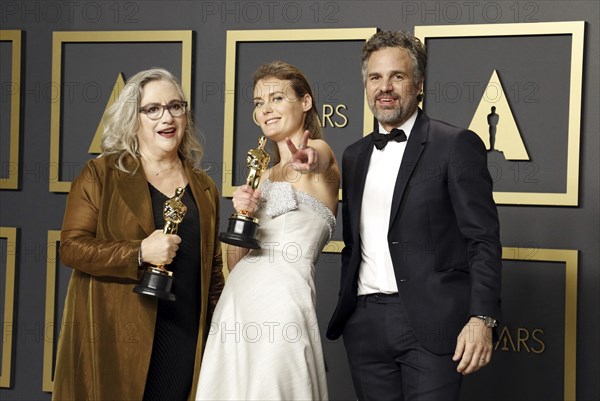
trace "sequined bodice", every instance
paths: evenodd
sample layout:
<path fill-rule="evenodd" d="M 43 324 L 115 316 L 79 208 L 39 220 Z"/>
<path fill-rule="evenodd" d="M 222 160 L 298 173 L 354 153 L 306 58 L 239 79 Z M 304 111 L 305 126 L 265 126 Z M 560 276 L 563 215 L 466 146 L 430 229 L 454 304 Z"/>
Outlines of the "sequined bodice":
<path fill-rule="evenodd" d="M 308 194 L 294 189 L 289 182 L 272 182 L 266 179 L 261 186 L 261 198 L 255 215 L 259 220 L 258 238 L 263 244 L 263 249 L 251 252 L 250 257 L 255 256 L 281 257 L 286 261 L 298 259 L 309 259 L 312 263 L 316 263 L 321 250 L 330 239 L 335 227 L 336 221 L 335 216 L 325 204 Z"/>

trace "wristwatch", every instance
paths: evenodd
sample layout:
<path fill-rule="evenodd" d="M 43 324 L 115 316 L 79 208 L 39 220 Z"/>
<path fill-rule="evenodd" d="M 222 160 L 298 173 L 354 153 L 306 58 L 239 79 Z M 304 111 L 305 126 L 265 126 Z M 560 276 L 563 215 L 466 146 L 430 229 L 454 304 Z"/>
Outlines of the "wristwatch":
<path fill-rule="evenodd" d="M 491 328 L 495 327 L 498 325 L 497 320 L 491 317 L 482 315 L 475 315 L 474 317 L 481 319 L 484 323 L 485 326 Z"/>

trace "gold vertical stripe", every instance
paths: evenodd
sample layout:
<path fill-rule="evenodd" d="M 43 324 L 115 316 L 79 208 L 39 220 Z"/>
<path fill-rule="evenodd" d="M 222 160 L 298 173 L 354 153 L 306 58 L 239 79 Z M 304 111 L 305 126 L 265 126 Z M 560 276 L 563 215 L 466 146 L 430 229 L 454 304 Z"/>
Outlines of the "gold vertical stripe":
<path fill-rule="evenodd" d="M 0 41 L 9 41 L 12 43 L 11 60 L 11 82 L 15 84 L 17 90 L 10 94 L 10 128 L 9 133 L 10 137 L 9 154 L 9 177 L 0 177 L 0 189 L 18 189 L 19 173 L 20 168 L 19 159 L 20 129 L 20 108 L 21 76 L 22 30 L 0 30 Z"/>
<path fill-rule="evenodd" d="M 5 292 L 4 303 L 4 313 L 3 322 L 4 328 L 2 332 L 2 356 L 0 376 L 0 387 L 5 388 L 10 388 L 12 380 L 11 370 L 12 358 L 12 347 L 14 340 L 14 325 L 13 318 L 15 298 L 15 285 L 16 263 L 17 241 L 17 228 L 13 227 L 0 227 L 0 238 L 6 238 L 6 275 L 4 279 Z"/>
<path fill-rule="evenodd" d="M 56 298 L 56 281 L 58 262 L 56 251 L 52 256 L 48 251 L 46 257 L 46 282 L 45 315 L 45 334 L 48 327 L 54 328 L 56 324 L 55 308 Z M 45 392 L 51 392 L 53 388 L 53 371 L 54 349 L 55 339 L 53 329 L 51 339 L 46 334 L 44 338 L 43 363 L 43 375 L 42 390 Z M 55 249 L 60 240 L 60 230 L 49 230 L 47 236 L 47 250 L 51 249 L 51 245 Z"/>
<path fill-rule="evenodd" d="M 92 377 L 93 382 L 92 387 L 94 390 L 94 398 L 97 400 L 100 400 L 99 389 L 98 373 L 96 369 L 97 365 L 96 358 L 96 352 L 98 352 L 98 347 L 95 341 L 87 341 L 90 348 L 90 353 L 92 361 L 91 363 Z M 93 288 L 94 282 L 94 278 L 90 277 L 89 281 L 88 290 L 88 313 L 89 319 L 87 323 L 90 329 L 95 330 L 95 320 L 93 296 L 94 292 Z M 95 337 L 96 333 L 94 332 L 93 336 Z"/>

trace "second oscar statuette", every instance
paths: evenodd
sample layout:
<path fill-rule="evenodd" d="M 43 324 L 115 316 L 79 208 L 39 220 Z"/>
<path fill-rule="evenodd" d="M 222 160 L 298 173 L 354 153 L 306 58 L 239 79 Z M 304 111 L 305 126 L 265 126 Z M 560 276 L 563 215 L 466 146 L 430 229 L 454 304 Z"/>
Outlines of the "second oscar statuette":
<path fill-rule="evenodd" d="M 256 238 L 258 226 L 258 219 L 251 216 L 250 212 L 242 210 L 237 213 L 235 213 L 230 217 L 227 232 L 220 233 L 218 237 L 222 242 L 240 247 L 252 249 L 257 249 L 261 248 L 261 243 Z M 270 156 L 264 149 L 266 142 L 266 137 L 262 136 L 259 140 L 259 147 L 249 150 L 247 154 L 247 166 L 249 170 L 248 176 L 246 182 L 253 190 L 259 186 L 261 174 L 267 169 L 270 160 Z"/>
<path fill-rule="evenodd" d="M 171 291 L 173 280 L 173 273 L 165 269 L 164 265 L 158 266 L 148 265 L 142 276 L 139 284 L 134 288 L 134 292 L 159 298 L 160 299 L 170 301 L 175 301 L 176 297 Z M 163 208 L 163 216 L 165 220 L 165 224 L 163 228 L 163 233 L 168 234 L 177 234 L 178 226 L 182 221 L 188 209 L 182 201 L 182 198 L 185 192 L 185 188 L 177 188 L 175 196 L 166 201 Z"/>

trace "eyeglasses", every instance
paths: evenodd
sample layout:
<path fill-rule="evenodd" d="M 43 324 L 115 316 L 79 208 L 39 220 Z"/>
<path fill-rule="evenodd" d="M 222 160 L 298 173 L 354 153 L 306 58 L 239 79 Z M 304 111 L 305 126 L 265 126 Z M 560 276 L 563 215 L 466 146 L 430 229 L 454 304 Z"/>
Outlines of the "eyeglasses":
<path fill-rule="evenodd" d="M 156 120 L 161 119 L 163 115 L 165 110 L 169 110 L 168 111 L 172 117 L 178 117 L 184 115 L 186 111 L 187 105 L 187 101 L 175 101 L 166 105 L 152 104 L 139 108 L 139 112 L 146 114 L 148 118 L 152 120 Z"/>

